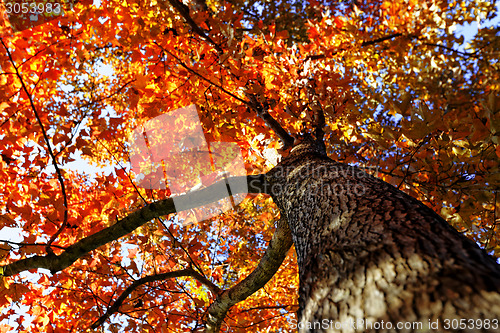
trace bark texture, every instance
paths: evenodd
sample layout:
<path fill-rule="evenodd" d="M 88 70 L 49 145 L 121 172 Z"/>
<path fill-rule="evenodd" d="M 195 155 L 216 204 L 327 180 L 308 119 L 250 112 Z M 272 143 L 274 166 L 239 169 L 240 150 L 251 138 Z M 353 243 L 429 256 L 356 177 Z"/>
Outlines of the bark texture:
<path fill-rule="evenodd" d="M 327 157 L 321 146 L 307 140 L 294 148 L 288 157 L 268 173 L 272 197 L 289 223 L 298 258 L 300 281 L 298 323 L 299 332 L 447 332 L 500 332 L 494 321 L 500 319 L 500 266 L 473 242 L 460 234 L 429 208 L 390 185 L 351 166 L 335 162 Z"/>

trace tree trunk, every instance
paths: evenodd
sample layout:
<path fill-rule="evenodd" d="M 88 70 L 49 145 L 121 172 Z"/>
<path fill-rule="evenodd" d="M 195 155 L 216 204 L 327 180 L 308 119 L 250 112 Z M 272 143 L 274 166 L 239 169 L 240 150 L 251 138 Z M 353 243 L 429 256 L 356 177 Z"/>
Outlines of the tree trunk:
<path fill-rule="evenodd" d="M 500 332 L 500 266 L 473 242 L 460 234 L 429 208 L 390 185 L 353 167 L 332 161 L 327 157 L 320 145 L 306 142 L 295 147 L 289 156 L 268 173 L 273 198 L 288 221 L 297 253 L 300 279 L 298 321 L 290 323 L 293 330 L 296 326 L 300 332 L 401 332 L 425 331 L 447 332 Z"/>

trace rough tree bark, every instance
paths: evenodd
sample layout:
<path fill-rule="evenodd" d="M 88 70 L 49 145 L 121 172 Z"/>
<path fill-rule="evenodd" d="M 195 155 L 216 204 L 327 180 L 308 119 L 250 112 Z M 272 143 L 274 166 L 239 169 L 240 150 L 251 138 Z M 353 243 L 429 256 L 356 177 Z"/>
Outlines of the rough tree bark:
<path fill-rule="evenodd" d="M 499 332 L 498 323 L 500 316 L 500 266 L 473 242 L 460 234 L 430 209 L 392 186 L 353 167 L 335 162 L 327 157 L 321 146 L 309 139 L 294 147 L 290 155 L 268 173 L 267 178 L 272 186 L 270 193 L 289 224 L 297 253 L 300 277 L 298 323 L 291 324 L 302 332 L 347 332 L 424 331 Z"/>

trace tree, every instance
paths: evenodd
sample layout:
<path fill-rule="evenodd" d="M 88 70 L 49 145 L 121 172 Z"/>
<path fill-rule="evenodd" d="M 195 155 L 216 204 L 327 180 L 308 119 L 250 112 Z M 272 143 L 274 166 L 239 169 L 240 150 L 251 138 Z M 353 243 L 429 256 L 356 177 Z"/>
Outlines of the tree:
<path fill-rule="evenodd" d="M 331 331 L 391 331 L 399 323 L 424 326 L 403 327 L 410 331 L 427 328 L 442 331 L 498 331 L 500 268 L 487 253 L 499 256 L 498 212 L 500 107 L 497 56 L 500 45 L 497 28 L 483 26 L 464 49 L 462 36 L 453 32 L 458 26 L 475 21 L 483 23 L 496 16 L 495 4 L 485 2 L 411 1 L 323 2 L 195 1 L 187 4 L 178 0 L 144 2 L 129 1 L 102 1 L 99 8 L 83 1 L 56 13 L 44 6 L 36 25 L 7 2 L 0 26 L 0 84 L 1 226 L 21 228 L 23 241 L 5 240 L 0 250 L 3 287 L 0 300 L 3 331 L 189 331 L 288 331 L 298 327 L 305 331 L 321 331 L 316 325 L 326 319 Z M 133 148 L 130 138 L 153 120 L 190 105 L 196 106 L 211 153 L 195 150 L 187 152 L 225 162 L 232 154 L 213 142 L 236 142 L 242 153 L 247 175 L 200 180 L 201 189 L 177 192 L 171 172 L 201 173 L 198 164 L 158 165 L 146 180 L 164 185 L 145 186 L 129 166 Z M 223 198 L 222 192 L 250 194 L 233 209 L 194 224 L 200 207 Z M 113 170 L 92 175 L 69 167 L 77 157 L 99 166 L 112 166 Z M 156 137 L 144 134 L 145 145 L 153 151 Z M 174 131 L 183 117 L 164 131 Z M 175 209 L 180 199 L 185 215 Z M 281 155 L 279 164 L 269 157 Z"/>

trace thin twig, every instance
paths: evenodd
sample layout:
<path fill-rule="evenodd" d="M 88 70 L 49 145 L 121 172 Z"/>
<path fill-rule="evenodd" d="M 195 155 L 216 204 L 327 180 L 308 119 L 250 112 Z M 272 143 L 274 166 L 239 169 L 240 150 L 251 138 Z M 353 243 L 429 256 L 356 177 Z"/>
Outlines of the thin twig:
<path fill-rule="evenodd" d="M 454 49 L 443 45 L 431 43 L 421 43 L 424 45 L 428 46 L 432 46 L 442 48 L 457 54 L 463 57 L 466 57 L 479 58 L 479 56 L 475 54 L 477 52 L 472 53 L 469 53 L 457 50 Z"/>
<path fill-rule="evenodd" d="M 175 243 L 176 244 L 178 244 L 181 249 L 186 255 L 189 259 L 191 265 L 195 267 L 201 275 L 205 277 L 205 275 L 203 271 L 199 265 L 194 261 L 190 254 L 185 248 L 180 241 L 177 240 L 177 239 L 169 229 L 166 225 L 162 218 L 158 218 L 158 219 L 172 239 Z"/>
<path fill-rule="evenodd" d="M 253 103 L 253 101 L 247 102 L 223 88 L 222 84 L 216 84 L 190 68 L 176 56 L 159 45 L 155 41 L 155 44 L 162 48 L 163 51 L 169 54 L 177 60 L 179 64 L 191 73 L 199 77 L 220 89 L 227 94 L 239 101 L 252 108 L 279 137 L 283 142 L 283 150 L 287 149 L 293 145 L 294 139 L 267 111 L 267 108 L 262 107 L 262 104 L 258 103 Z M 168 0 L 183 16 L 197 34 L 211 43 L 221 55 L 223 51 L 216 42 L 210 39 L 203 31 L 192 19 L 189 15 L 189 7 L 185 5 L 178 0 Z"/>
<path fill-rule="evenodd" d="M 498 222 L 496 217 L 497 209 L 497 199 L 498 189 L 494 191 L 494 201 L 493 205 L 494 209 L 493 214 L 493 224 L 490 229 L 489 235 L 486 243 L 484 247 L 488 252 L 488 247 L 491 240 L 495 234 L 496 226 L 497 228 Z"/>
<path fill-rule="evenodd" d="M 426 141 L 424 138 L 418 145 L 415 150 L 411 153 L 408 163 L 406 171 L 401 181 L 397 187 L 399 189 L 405 181 L 409 173 L 410 166 L 413 158 L 414 156 L 417 152 L 424 144 Z"/>
<path fill-rule="evenodd" d="M 360 44 L 362 47 L 376 44 L 395 38 L 403 36 L 403 34 L 401 33 L 397 33 L 395 34 L 394 34 L 378 38 L 373 40 L 367 41 L 365 41 Z M 326 58 L 326 54 L 319 54 L 317 55 L 310 55 L 305 58 L 304 61 L 305 62 L 309 60 L 317 60 Z M 332 57 L 340 52 L 349 50 L 347 48 L 343 48 L 331 54 Z"/>
<path fill-rule="evenodd" d="M 293 243 L 291 233 L 286 219 L 282 217 L 278 222 L 278 225 L 265 253 L 256 268 L 243 280 L 231 288 L 222 292 L 210 306 L 207 311 L 206 328 L 206 333 L 212 333 L 219 332 L 221 326 L 227 313 L 232 306 L 245 299 L 264 286 L 276 273 L 281 265 Z"/>
<path fill-rule="evenodd" d="M 98 139 L 97 140 L 98 144 L 99 143 L 105 148 L 109 155 L 111 155 L 120 168 L 125 174 L 129 180 L 135 191 L 139 196 L 145 205 L 149 203 L 140 192 L 136 185 L 132 179 L 131 173 L 127 171 L 126 168 L 121 165 L 120 161 L 107 146 Z"/>
<path fill-rule="evenodd" d="M 261 103 L 256 100 L 255 96 L 247 94 L 247 97 L 251 99 L 250 101 L 246 101 L 243 99 L 230 92 L 220 85 L 215 83 L 210 80 L 189 67 L 178 57 L 168 50 L 163 48 L 162 46 L 155 42 L 154 43 L 160 48 L 171 56 L 184 68 L 191 73 L 199 77 L 210 84 L 216 87 L 225 93 L 234 98 L 240 102 L 246 105 L 256 112 L 266 123 L 280 138 L 283 142 L 284 148 L 288 148 L 292 145 L 294 140 L 286 130 L 281 126 L 277 120 L 272 117 L 262 105 Z M 249 96 L 253 96 L 254 100 Z"/>
<path fill-rule="evenodd" d="M 216 295 L 220 293 L 221 291 L 217 286 L 197 272 L 190 268 L 181 270 L 147 276 L 134 281 L 131 285 L 126 288 L 125 290 L 115 301 L 100 318 L 95 321 L 91 326 L 91 328 L 95 329 L 104 323 L 110 316 L 118 311 L 120 307 L 129 295 L 135 290 L 146 283 L 158 281 L 179 277 L 192 277 L 201 283 L 206 286 Z"/>
<path fill-rule="evenodd" d="M 164 52 L 168 54 L 174 58 L 179 64 L 189 72 L 199 77 L 203 80 L 216 87 L 228 95 L 234 98 L 240 102 L 246 105 L 251 107 L 251 106 L 248 101 L 246 101 L 243 99 L 230 92 L 223 87 L 218 84 L 213 82 L 209 79 L 205 77 L 189 67 L 178 57 L 168 50 L 164 48 L 156 42 L 154 42 L 154 44 L 161 48 L 163 52 Z"/>
<path fill-rule="evenodd" d="M 66 250 L 66 247 L 64 247 L 56 245 L 49 245 L 45 243 L 27 243 L 17 242 L 6 240 L 0 240 L 0 243 L 4 243 L 16 245 L 21 247 L 26 246 L 45 246 L 43 247 L 49 246 L 63 250 Z"/>
<path fill-rule="evenodd" d="M 61 190 L 63 197 L 63 204 L 65 208 L 64 211 L 63 222 L 60 227 L 56 232 L 50 239 L 46 247 L 46 251 L 51 254 L 53 254 L 51 247 L 51 245 L 57 238 L 68 224 L 68 207 L 67 196 L 64 181 L 64 179 L 57 163 L 56 157 L 53 152 L 48 135 L 47 134 L 42 121 L 39 115 L 33 100 L 32 95 L 29 91 L 18 68 L 13 60 L 12 55 L 9 49 L 4 42 L 3 38 L 0 37 L 0 41 L 4 47 L 6 51 L 10 61 L 15 70 L 17 76 L 21 83 L 22 87 L 28 98 L 32 109 L 34 113 L 41 130 L 44 140 L 47 146 L 47 150 L 50 156 L 57 175 L 58 180 L 61 186 Z"/>
<path fill-rule="evenodd" d="M 93 104 L 94 103 L 98 103 L 110 98 L 119 93 L 128 85 L 133 82 L 137 80 L 135 79 L 131 79 L 133 80 L 128 81 L 114 92 L 104 97 L 89 102 L 79 106 L 79 108 L 84 108 L 89 106 Z"/>

